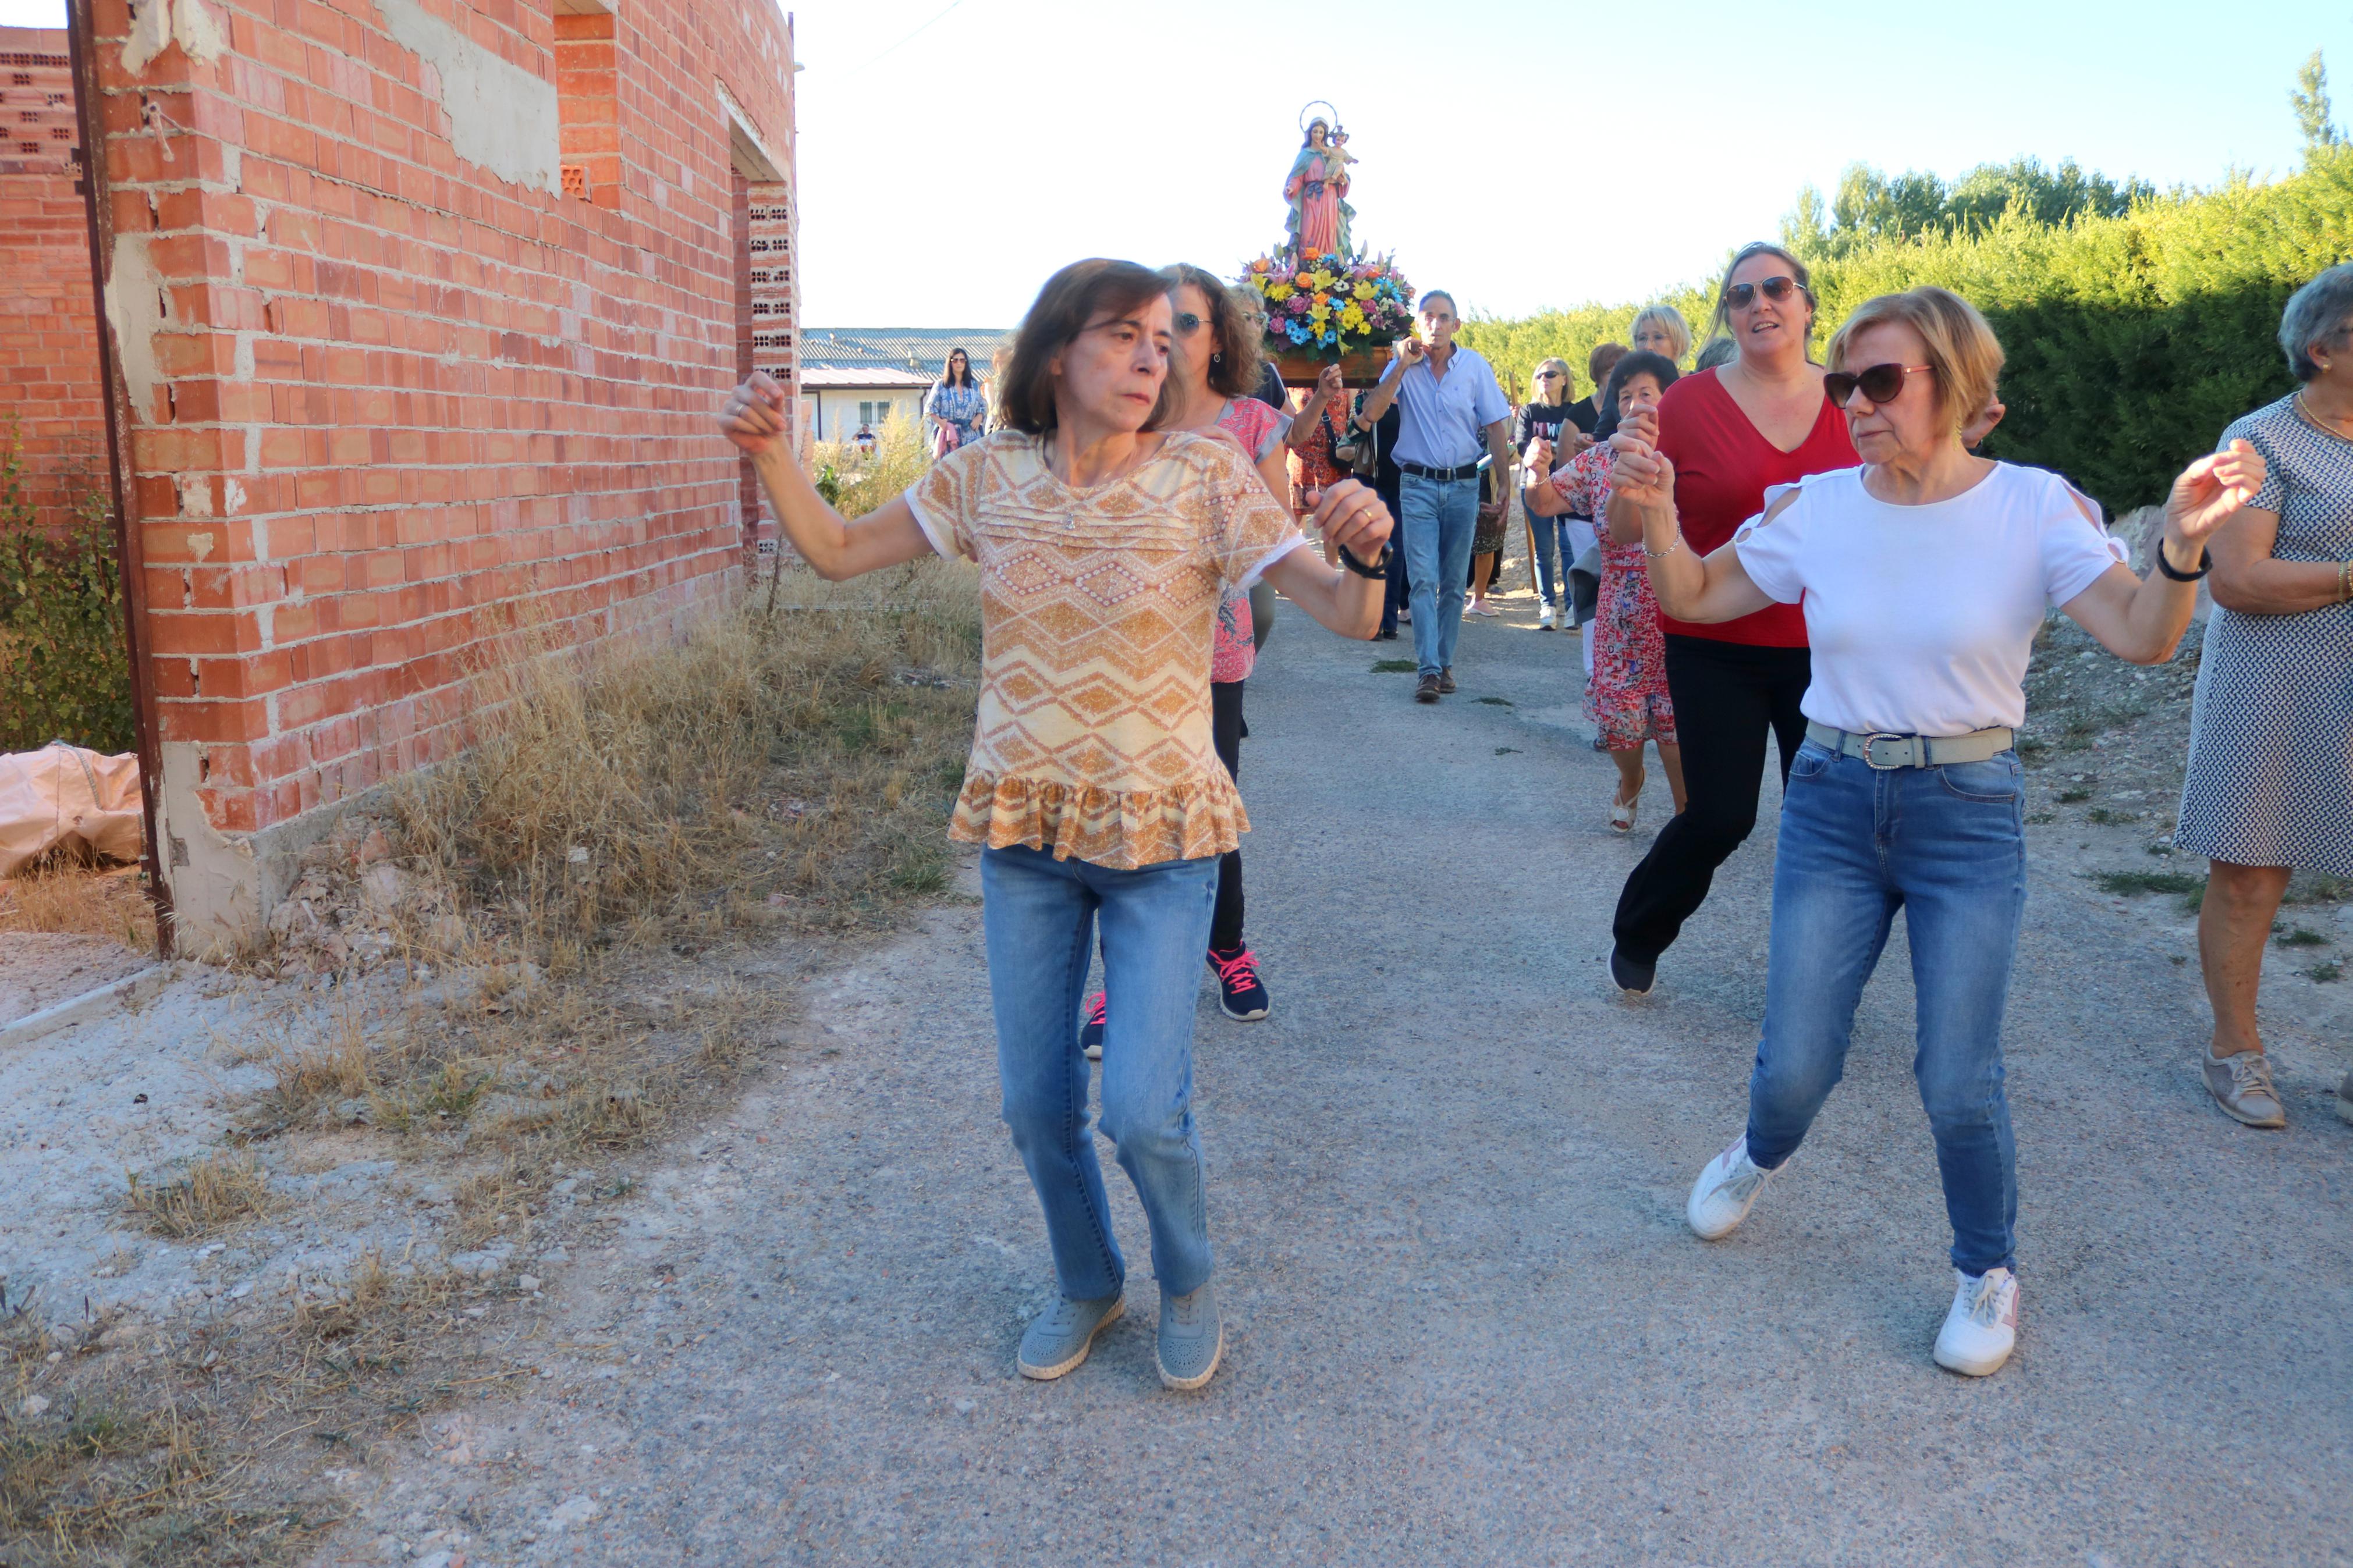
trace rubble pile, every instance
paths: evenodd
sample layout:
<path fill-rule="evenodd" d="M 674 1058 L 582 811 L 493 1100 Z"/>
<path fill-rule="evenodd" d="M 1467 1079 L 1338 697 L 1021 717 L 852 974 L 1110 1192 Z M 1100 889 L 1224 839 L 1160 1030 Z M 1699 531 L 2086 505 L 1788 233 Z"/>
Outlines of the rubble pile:
<path fill-rule="evenodd" d="M 404 867 L 383 822 L 362 813 L 351 813 L 300 857 L 301 876 L 268 920 L 272 944 L 261 962 L 283 978 L 372 968 L 394 957 L 448 961 L 469 946 L 469 931 L 444 880 Z"/>

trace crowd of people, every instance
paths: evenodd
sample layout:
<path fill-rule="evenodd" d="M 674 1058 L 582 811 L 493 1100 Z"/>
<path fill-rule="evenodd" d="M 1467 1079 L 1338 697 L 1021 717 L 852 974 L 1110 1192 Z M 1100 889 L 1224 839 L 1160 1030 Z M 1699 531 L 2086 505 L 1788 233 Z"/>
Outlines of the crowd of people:
<path fill-rule="evenodd" d="M 2221 1108 L 2253 1127 L 2284 1124 L 2253 1008 L 2263 942 L 2293 868 L 2353 874 L 2353 264 L 2322 274 L 2292 298 L 2279 334 L 2297 391 L 2239 421 L 2173 481 L 2151 570 L 2137 575 L 2093 503 L 2058 475 L 1977 455 L 2000 415 L 2001 345 L 1969 302 L 1936 287 L 1876 297 L 1853 310 L 1814 359 L 1815 293 L 1799 257 L 1760 242 L 1731 258 L 1694 368 L 1689 324 L 1660 305 L 1588 358 L 1586 398 L 1559 358 L 1535 366 L 1532 401 L 1514 411 L 1444 290 L 1430 291 L 1383 375 L 1353 394 L 1335 366 L 1294 395 L 1267 373 L 1262 303 L 1200 268 L 1084 260 L 1048 279 L 999 367 L 995 427 L 940 437 L 938 461 L 906 496 L 849 521 L 810 486 L 782 426 L 782 389 L 755 374 L 721 414 L 802 558 L 830 579 L 936 554 L 976 563 L 984 582 L 984 656 L 976 737 L 950 837 L 978 845 L 1004 1116 L 1043 1209 L 1059 1291 L 1017 1352 L 1024 1375 L 1063 1376 L 1124 1309 L 1125 1275 L 1089 1131 L 1090 1056 L 1101 1059 L 1100 1121 L 1143 1203 L 1159 1291 L 1158 1372 L 1172 1389 L 1205 1385 L 1223 1352 L 1190 1068 L 1195 999 L 1205 954 L 1229 1017 L 1263 1018 L 1272 1005 L 1243 934 L 1240 768 L 1244 690 L 1272 621 L 1272 594 L 1345 637 L 1413 637 L 1419 703 L 1452 695 L 1463 616 L 1483 614 L 1514 492 L 1522 499 L 1544 626 L 1582 633 L 1585 707 L 1615 768 L 1609 826 L 1631 833 L 1653 749 L 1673 810 L 1624 883 L 1611 923 L 1610 977 L 1637 997 L 1757 819 L 1769 742 L 1783 781 L 1763 1015 L 1744 1129 L 1694 1180 L 1685 1220 L 1706 1241 L 1731 1235 L 1797 1151 L 1841 1075 L 1855 1007 L 1903 910 L 1918 999 L 1915 1074 L 1946 1198 L 1956 1289 L 1931 1354 L 1957 1373 L 1990 1375 L 2011 1355 L 2019 1317 L 2016 1170 L 2000 1039 L 2025 898 L 2023 681 L 2032 644 L 2054 608 L 2128 662 L 2171 658 L 2210 572 L 2212 594 L 2177 845 L 2213 862 L 2199 938 L 2214 1023 L 2203 1076 Z M 1099 943 L 1104 985 L 1086 990 Z"/>

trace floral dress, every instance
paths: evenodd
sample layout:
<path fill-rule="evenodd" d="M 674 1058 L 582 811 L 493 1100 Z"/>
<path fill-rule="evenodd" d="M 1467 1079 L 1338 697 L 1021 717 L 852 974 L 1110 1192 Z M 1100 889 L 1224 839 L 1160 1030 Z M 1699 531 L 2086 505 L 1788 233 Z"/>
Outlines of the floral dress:
<path fill-rule="evenodd" d="M 1315 422 L 1306 429 L 1299 444 L 1291 449 L 1288 458 L 1293 511 L 1303 517 L 1312 510 L 1307 493 L 1326 489 L 1354 476 L 1352 471 L 1337 462 L 1332 455 L 1332 445 L 1339 437 L 1339 426 L 1334 423 L 1334 406 L 1327 405 Z"/>
<path fill-rule="evenodd" d="M 1247 587 L 1229 587 L 1221 601 L 1216 621 L 1210 680 L 1216 684 L 1245 680 L 1254 668 L 1256 640 Z M 1289 420 L 1255 397 L 1246 396 L 1229 400 L 1216 425 L 1237 437 L 1253 467 L 1282 443 Z"/>
<path fill-rule="evenodd" d="M 957 433 L 956 446 L 969 445 L 983 434 L 982 425 L 987 414 L 987 395 L 979 385 L 958 386 L 943 380 L 934 384 L 925 398 L 923 412 L 944 426 L 953 426 Z"/>
<path fill-rule="evenodd" d="M 1662 630 L 1641 543 L 1618 544 L 1603 526 L 1598 528 L 1602 567 L 1595 618 L 1588 633 L 1594 637 L 1593 672 L 1587 689 L 1586 710 L 1597 728 L 1596 750 L 1638 751 L 1647 740 L 1671 745 L 1679 742 L 1664 668 Z M 1554 473 L 1550 481 L 1556 494 L 1588 515 L 1602 519 L 1609 493 L 1609 448 L 1595 446 Z"/>

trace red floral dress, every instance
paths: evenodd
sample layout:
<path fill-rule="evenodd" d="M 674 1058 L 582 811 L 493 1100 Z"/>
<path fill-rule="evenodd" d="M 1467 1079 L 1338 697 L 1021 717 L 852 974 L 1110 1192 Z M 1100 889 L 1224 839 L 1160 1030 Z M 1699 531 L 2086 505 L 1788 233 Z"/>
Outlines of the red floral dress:
<path fill-rule="evenodd" d="M 1663 663 L 1663 635 L 1641 543 L 1618 544 L 1610 537 L 1606 523 L 1597 522 L 1602 566 L 1595 618 L 1587 634 L 1595 637 L 1593 673 L 1587 690 L 1586 708 L 1597 729 L 1596 749 L 1609 751 L 1639 750 L 1647 740 L 1679 744 Z M 1609 447 L 1590 447 L 1551 476 L 1556 493 L 1589 516 L 1602 520 L 1609 494 Z"/>

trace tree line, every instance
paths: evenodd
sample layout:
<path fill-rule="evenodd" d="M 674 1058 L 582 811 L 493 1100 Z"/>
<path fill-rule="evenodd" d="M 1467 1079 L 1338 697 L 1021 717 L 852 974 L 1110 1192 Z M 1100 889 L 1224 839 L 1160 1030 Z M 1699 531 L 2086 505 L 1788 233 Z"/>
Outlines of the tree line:
<path fill-rule="evenodd" d="M 2293 388 L 2275 335 L 2287 295 L 2316 273 L 2353 256 L 2353 147 L 2331 121 L 2324 68 L 2316 54 L 2291 96 L 2307 149 L 2299 172 L 2265 184 L 2236 172 L 2214 188 L 2159 192 L 2140 180 L 2114 181 L 2067 162 L 2051 169 L 2031 159 L 1978 168 L 1948 183 L 1933 174 L 1850 168 L 1829 201 L 1810 187 L 1782 224 L 1781 240 L 1808 263 L 1819 298 L 1816 352 L 1849 312 L 1871 296 L 1931 283 L 1961 294 L 1985 313 L 2009 354 L 2000 389 L 2009 415 L 1984 448 L 1989 455 L 2059 470 L 2116 511 L 2157 501 L 2187 455 L 2211 448 L 2225 424 Z M 1523 379 L 1539 358 L 1558 354 L 1583 373 L 1589 350 L 1603 341 L 1624 342 L 1641 301 L 1548 310 L 1518 320 L 1474 318 L 1460 336 L 1503 372 Z M 1663 293 L 1705 341 L 1713 305 L 1713 279 Z"/>

